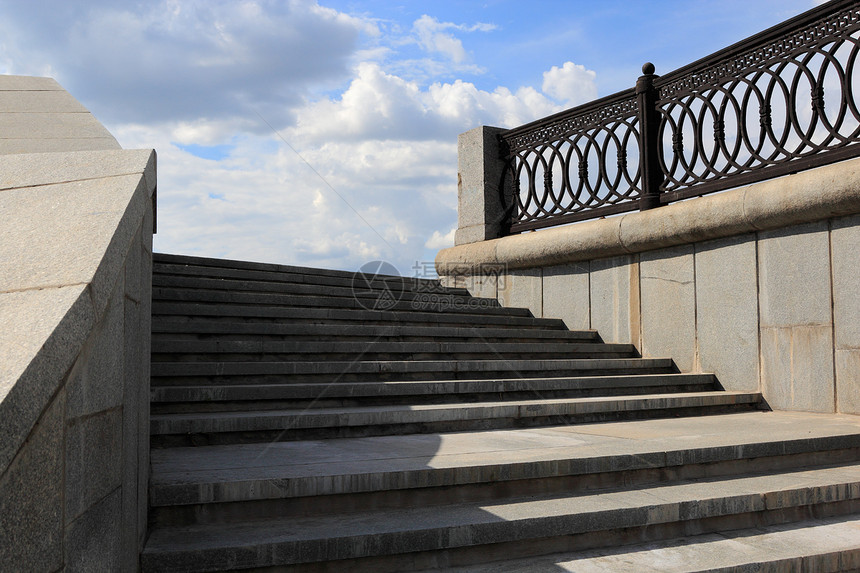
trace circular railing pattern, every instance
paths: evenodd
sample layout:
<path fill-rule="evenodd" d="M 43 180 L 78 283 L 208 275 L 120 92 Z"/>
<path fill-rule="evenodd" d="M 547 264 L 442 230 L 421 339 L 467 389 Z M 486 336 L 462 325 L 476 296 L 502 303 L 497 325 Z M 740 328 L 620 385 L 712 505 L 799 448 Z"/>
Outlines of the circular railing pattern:
<path fill-rule="evenodd" d="M 628 93 L 624 97 L 566 120 L 542 126 L 538 137 L 536 130 L 527 137 L 513 137 L 507 140 L 510 151 L 507 160 L 507 176 L 513 189 L 513 208 L 516 214 L 516 221 L 512 226 L 512 231 L 541 227 L 546 222 L 552 225 L 587 218 L 637 199 L 640 193 L 639 150 L 635 95 Z"/>
<path fill-rule="evenodd" d="M 518 232 L 620 213 L 645 208 L 742 185 L 860 155 L 860 5 L 854 0 L 835 0 L 663 77 L 654 76 L 650 63 L 643 69 L 645 84 L 550 117 L 506 132 L 501 138 L 506 170 L 500 189 L 509 221 L 509 232 Z M 656 126 L 643 142 L 642 125 Z"/>
<path fill-rule="evenodd" d="M 664 179 L 661 189 L 670 194 L 663 202 L 710 191 L 704 184 L 720 181 L 725 188 L 730 182 L 725 179 L 754 170 L 760 170 L 849 145 L 856 145 L 860 136 L 860 118 L 857 96 L 860 90 L 860 22 L 857 9 L 851 9 L 835 18 L 842 34 L 836 37 L 826 35 L 835 33 L 833 21 L 821 21 L 813 28 L 750 51 L 729 62 L 723 62 L 708 73 L 696 73 L 680 78 L 665 76 L 654 83 L 660 94 L 656 105 L 661 116 L 659 152 Z"/>

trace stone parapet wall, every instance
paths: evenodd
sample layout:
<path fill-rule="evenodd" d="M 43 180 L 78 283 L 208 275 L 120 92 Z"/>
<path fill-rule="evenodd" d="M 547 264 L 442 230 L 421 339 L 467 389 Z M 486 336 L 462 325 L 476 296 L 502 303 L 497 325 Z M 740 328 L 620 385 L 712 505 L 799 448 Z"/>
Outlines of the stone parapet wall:
<path fill-rule="evenodd" d="M 83 134 L 66 152 L 56 150 L 69 135 L 38 123 L 58 120 L 52 113 L 33 113 L 34 129 L 18 135 L 40 133 L 50 142 L 17 142 L 15 151 L 49 148 L 54 151 L 0 155 L 0 316 L 0 545 L 0 571 L 135 571 L 146 532 L 149 467 L 149 369 L 153 203 L 156 182 L 154 150 L 121 150 L 111 137 L 100 137 L 103 149 L 75 150 L 100 145 Z M 9 117 L 18 100 L 0 97 L 0 126 L 24 119 Z M 7 86 L 44 86 L 44 81 L 0 77 L 0 96 Z M 59 96 L 53 89 L 48 100 L 53 101 Z M 26 100 L 26 89 L 16 95 Z"/>
<path fill-rule="evenodd" d="M 853 160 L 647 211 L 456 246 L 438 253 L 437 270 L 447 284 L 467 287 L 473 294 L 498 299 L 503 305 L 528 307 L 536 316 L 563 318 L 570 329 L 596 329 L 606 342 L 634 343 L 645 357 L 672 357 L 682 372 L 713 372 L 728 390 L 761 391 L 773 409 L 860 414 L 860 244 L 860 160 Z"/>

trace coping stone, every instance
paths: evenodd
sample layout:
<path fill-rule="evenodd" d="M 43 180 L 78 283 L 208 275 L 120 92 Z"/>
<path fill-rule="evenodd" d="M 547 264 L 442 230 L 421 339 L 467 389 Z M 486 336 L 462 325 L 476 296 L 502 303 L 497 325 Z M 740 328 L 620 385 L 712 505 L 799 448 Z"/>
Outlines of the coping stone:
<path fill-rule="evenodd" d="M 0 75 L 0 91 L 65 91 L 55 79 L 47 77 L 23 76 L 18 75 Z"/>
<path fill-rule="evenodd" d="M 87 109 L 70 94 L 64 90 L 46 91 L 20 90 L 0 90 L 0 113 L 21 113 L 42 112 L 49 109 L 55 112 L 74 113 L 88 113 Z"/>
<path fill-rule="evenodd" d="M 127 175 L 137 175 L 143 173 L 147 182 L 147 190 L 150 194 L 156 186 L 155 175 L 156 164 L 155 151 L 148 149 L 137 150 L 110 150 L 84 151 L 52 154 L 48 156 L 42 153 L 21 154 L 0 157 L 0 191 L 20 187 L 30 187 Z"/>
<path fill-rule="evenodd" d="M 590 269 L 588 264 L 578 263 L 543 268 L 543 317 L 562 318 L 569 330 L 586 330 L 591 328 L 590 315 Z"/>
<path fill-rule="evenodd" d="M 63 462 L 62 455 L 64 412 L 64 393 L 57 395 L 39 420 L 35 428 L 0 481 L 0 540 L 0 571 L 54 571 L 60 569 L 63 563 Z"/>
<path fill-rule="evenodd" d="M 103 312 L 117 275 L 118 265 L 125 256 L 132 237 L 138 226 L 128 228 L 132 222 L 141 220 L 143 213 L 143 181 L 139 174 L 113 177 L 0 192 L 0 217 L 8 223 L 0 231 L 0 292 L 91 283 L 97 314 Z M 81 237 L 91 238 L 84 242 Z"/>
<path fill-rule="evenodd" d="M 505 264 L 512 268 L 540 267 L 642 252 L 763 230 L 770 230 L 835 217 L 860 213 L 860 158 L 845 161 L 691 200 L 673 203 L 656 209 L 545 229 L 538 232 L 513 235 L 487 241 L 443 249 L 437 254 L 436 263 L 439 274 L 469 274 L 474 267 L 486 263 Z"/>
<path fill-rule="evenodd" d="M 725 389 L 743 391 L 758 391 L 760 374 L 759 359 L 758 291 L 755 235 L 748 234 L 725 239 L 720 239 L 696 245 L 695 261 L 696 293 L 696 313 L 699 366 L 701 371 L 714 373 Z"/>
<path fill-rule="evenodd" d="M 9 113 L 2 109 L 0 113 L 0 133 L 4 139 L 32 140 L 51 139 L 67 139 L 80 140 L 95 139 L 105 142 L 113 142 L 106 149 L 120 149 L 119 145 L 107 129 L 88 112 L 45 112 Z"/>

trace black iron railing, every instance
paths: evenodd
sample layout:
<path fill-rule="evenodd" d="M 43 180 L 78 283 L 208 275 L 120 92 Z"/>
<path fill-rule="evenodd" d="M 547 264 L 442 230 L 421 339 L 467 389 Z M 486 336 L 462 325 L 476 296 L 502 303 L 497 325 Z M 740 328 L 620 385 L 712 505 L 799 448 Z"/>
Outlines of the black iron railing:
<path fill-rule="evenodd" d="M 511 233 L 643 209 L 775 177 L 860 155 L 860 4 L 855 0 L 836 0 L 664 76 L 654 75 L 654 67 L 648 63 L 634 88 L 505 132 L 502 141 L 507 165 L 506 204 L 509 208 Z"/>

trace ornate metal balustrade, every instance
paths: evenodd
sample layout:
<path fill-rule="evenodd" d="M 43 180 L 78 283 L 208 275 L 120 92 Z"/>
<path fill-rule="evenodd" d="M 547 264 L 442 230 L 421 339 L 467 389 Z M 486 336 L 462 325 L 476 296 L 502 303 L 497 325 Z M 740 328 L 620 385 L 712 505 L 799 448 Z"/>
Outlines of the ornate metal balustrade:
<path fill-rule="evenodd" d="M 654 75 L 653 65 L 646 64 L 636 87 L 503 133 L 502 140 L 507 166 L 506 203 L 510 213 L 509 232 L 513 233 L 642 209 L 796 172 L 860 155 L 860 4 L 855 0 L 836 0 L 662 77 Z"/>

